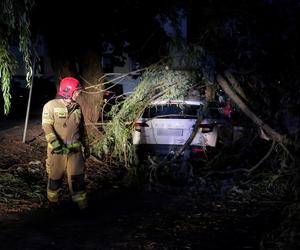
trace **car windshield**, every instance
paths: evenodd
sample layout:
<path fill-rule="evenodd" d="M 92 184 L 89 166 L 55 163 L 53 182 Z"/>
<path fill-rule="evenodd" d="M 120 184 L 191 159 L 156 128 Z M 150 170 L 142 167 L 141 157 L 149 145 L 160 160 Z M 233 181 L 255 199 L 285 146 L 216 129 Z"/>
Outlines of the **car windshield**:
<path fill-rule="evenodd" d="M 159 105 L 147 107 L 144 112 L 142 116 L 143 118 L 147 118 L 162 117 L 160 118 L 170 117 L 175 118 L 173 117 L 180 116 L 197 117 L 197 114 L 200 107 L 199 105 L 191 105 L 183 104 L 185 105 L 172 104 L 168 104 L 166 105 Z"/>

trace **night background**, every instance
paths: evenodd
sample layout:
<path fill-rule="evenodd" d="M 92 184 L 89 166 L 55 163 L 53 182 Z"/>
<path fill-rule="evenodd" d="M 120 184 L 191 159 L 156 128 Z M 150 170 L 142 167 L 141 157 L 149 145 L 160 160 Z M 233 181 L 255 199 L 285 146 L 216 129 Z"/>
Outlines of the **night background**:
<path fill-rule="evenodd" d="M 2 0 L 0 4 L 0 77 L 1 81 L 0 118 L 0 249 L 228 249 L 293 250 L 300 249 L 299 158 L 299 81 L 300 63 L 299 52 L 300 0 L 239 0 L 140 1 L 136 0 L 82 1 Z M 210 103 L 224 109 L 223 99 L 230 101 L 234 112 L 223 128 L 216 148 L 201 151 L 196 159 L 185 162 L 159 158 L 136 162 L 131 150 L 130 130 L 147 103 L 157 96 L 187 95 L 191 87 Z M 58 209 L 52 210 L 46 198 L 46 184 L 45 161 L 47 144 L 41 126 L 41 114 L 43 106 L 48 100 L 55 98 L 59 81 L 66 76 L 76 76 L 86 88 L 79 101 L 82 108 L 93 151 L 86 163 L 86 181 L 90 204 L 89 210 L 82 214 L 73 209 L 66 190 Z M 237 139 L 228 140 L 234 128 L 239 129 Z M 31 108 L 26 114 L 29 99 Z M 186 85 L 181 80 L 189 77 Z M 28 117 L 28 130 L 25 122 Z"/>

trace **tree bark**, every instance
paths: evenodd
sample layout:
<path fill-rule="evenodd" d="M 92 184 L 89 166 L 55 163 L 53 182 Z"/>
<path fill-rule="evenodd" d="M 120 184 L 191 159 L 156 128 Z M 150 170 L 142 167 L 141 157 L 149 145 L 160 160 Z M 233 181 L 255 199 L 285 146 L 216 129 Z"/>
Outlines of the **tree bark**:
<path fill-rule="evenodd" d="M 103 103 L 103 88 L 99 80 L 103 75 L 100 57 L 97 53 L 93 51 L 89 51 L 84 55 L 82 62 L 83 62 L 80 66 L 82 69 L 82 77 L 81 81 L 84 87 L 90 87 L 84 90 L 80 98 L 79 97 L 79 102 L 81 106 L 87 128 L 88 133 L 91 133 L 98 138 L 102 134 L 100 134 L 98 129 L 92 124 L 97 123 L 102 109 Z M 92 88 L 91 86 L 96 86 Z"/>
<path fill-rule="evenodd" d="M 243 90 L 238 82 L 232 74 L 228 71 L 226 71 L 224 75 L 225 75 L 225 76 L 231 84 L 231 85 L 238 95 L 240 96 L 245 100 L 247 100 L 246 96 Z"/>
<path fill-rule="evenodd" d="M 59 84 L 61 80 L 65 77 L 71 76 L 72 77 L 76 77 L 76 73 L 72 70 L 71 64 L 69 61 L 65 60 L 66 61 L 56 61 L 52 62 L 52 66 L 54 70 L 54 72 L 56 72 L 57 77 L 57 81 L 56 85 L 57 89 L 59 88 Z"/>
<path fill-rule="evenodd" d="M 57 88 L 61 79 L 68 76 L 72 76 L 77 78 L 81 83 L 85 89 L 82 94 L 78 99 L 78 102 L 81 106 L 84 118 L 86 124 L 87 132 L 95 138 L 99 138 L 101 134 L 98 129 L 94 124 L 98 121 L 103 104 L 103 94 L 101 84 L 99 80 L 103 75 L 100 57 L 98 53 L 90 50 L 84 54 L 80 61 L 80 65 L 76 64 L 75 60 L 55 60 L 52 64 L 54 70 L 57 74 L 58 79 Z M 94 86 L 96 87 L 85 88 L 90 86 Z"/>

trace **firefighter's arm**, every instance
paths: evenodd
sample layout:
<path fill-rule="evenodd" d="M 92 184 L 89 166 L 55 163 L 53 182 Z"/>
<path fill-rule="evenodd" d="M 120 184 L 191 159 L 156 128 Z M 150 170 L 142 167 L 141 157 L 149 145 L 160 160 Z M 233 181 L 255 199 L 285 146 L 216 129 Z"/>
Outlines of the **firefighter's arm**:
<path fill-rule="evenodd" d="M 55 132 L 54 127 L 54 119 L 53 112 L 49 106 L 49 105 L 46 104 L 43 109 L 42 118 L 42 127 L 45 134 L 46 141 L 48 142 L 48 148 L 49 146 L 52 150 L 52 153 L 58 153 L 56 154 L 62 153 L 62 145 L 58 139 Z"/>

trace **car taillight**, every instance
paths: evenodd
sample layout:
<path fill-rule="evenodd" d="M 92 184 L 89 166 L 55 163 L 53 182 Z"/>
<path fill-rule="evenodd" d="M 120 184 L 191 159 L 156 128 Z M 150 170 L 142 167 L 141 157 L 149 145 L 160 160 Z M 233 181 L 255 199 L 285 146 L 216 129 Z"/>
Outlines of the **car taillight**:
<path fill-rule="evenodd" d="M 109 91 L 105 91 L 104 93 L 104 97 L 108 97 L 112 96 L 113 92 Z"/>
<path fill-rule="evenodd" d="M 135 126 L 135 130 L 140 132 L 142 127 L 149 127 L 149 125 L 145 122 L 137 122 L 133 125 Z"/>
<path fill-rule="evenodd" d="M 204 133 L 208 133 L 213 131 L 214 125 L 215 124 L 201 124 L 200 123 L 199 128 L 201 128 L 201 132 Z"/>

